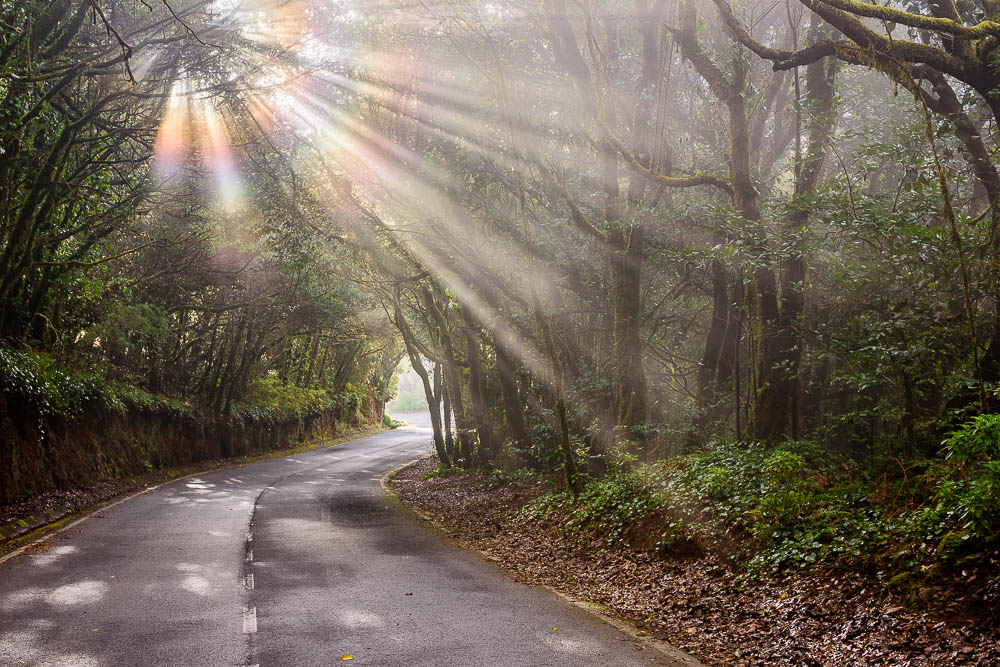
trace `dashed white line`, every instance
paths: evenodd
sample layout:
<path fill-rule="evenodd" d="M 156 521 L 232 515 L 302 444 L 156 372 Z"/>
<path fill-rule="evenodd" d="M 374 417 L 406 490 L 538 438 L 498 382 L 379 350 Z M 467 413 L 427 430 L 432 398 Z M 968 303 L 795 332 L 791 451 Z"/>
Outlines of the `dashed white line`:
<path fill-rule="evenodd" d="M 253 552 L 252 550 L 248 550 L 245 557 L 246 562 L 252 562 L 253 560 Z"/>
<path fill-rule="evenodd" d="M 255 585 L 254 578 L 254 574 L 245 574 L 244 577 L 244 585 L 245 589 L 250 590 L 254 589 Z"/>
<path fill-rule="evenodd" d="M 243 608 L 243 633 L 257 633 L 257 616 L 255 607 Z"/>
<path fill-rule="evenodd" d="M 248 532 L 247 535 L 246 542 L 250 543 L 251 542 L 253 541 L 253 532 Z"/>

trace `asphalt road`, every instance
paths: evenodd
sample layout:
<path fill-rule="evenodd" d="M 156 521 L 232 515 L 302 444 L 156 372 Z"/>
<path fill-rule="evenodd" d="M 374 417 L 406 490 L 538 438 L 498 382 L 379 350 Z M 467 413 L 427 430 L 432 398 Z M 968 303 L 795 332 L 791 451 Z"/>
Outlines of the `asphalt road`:
<path fill-rule="evenodd" d="M 0 565 L 0 665 L 162 665 L 285 666 L 328 665 L 349 654 L 355 664 L 400 665 L 621 665 L 676 664 L 602 621 L 546 591 L 514 583 L 476 555 L 455 549 L 388 503 L 378 482 L 385 473 L 430 450 L 430 430 L 421 418 L 408 415 L 412 425 L 331 448 L 195 477 L 168 484 L 109 508 Z"/>

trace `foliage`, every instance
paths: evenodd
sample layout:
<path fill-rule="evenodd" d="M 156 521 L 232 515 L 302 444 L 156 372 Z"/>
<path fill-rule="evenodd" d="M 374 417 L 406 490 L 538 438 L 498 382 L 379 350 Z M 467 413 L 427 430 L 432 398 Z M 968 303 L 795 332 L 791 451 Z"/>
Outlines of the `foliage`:
<path fill-rule="evenodd" d="M 0 388 L 10 399 L 15 397 L 28 402 L 36 408 L 41 418 L 60 417 L 70 420 L 82 419 L 90 407 L 121 414 L 134 410 L 166 413 L 186 417 L 196 417 L 200 412 L 195 406 L 176 397 L 157 395 L 127 383 L 112 381 L 101 375 L 64 368 L 48 357 L 30 352 L 0 347 Z M 248 401 L 237 405 L 236 416 L 253 422 L 266 421 L 275 423 L 330 412 L 341 420 L 355 419 L 365 402 L 364 394 L 351 386 L 335 395 L 326 390 L 305 388 L 284 384 L 274 376 L 266 376 L 255 382 Z M 393 427 L 399 424 L 386 416 L 386 426 Z"/>
<path fill-rule="evenodd" d="M 515 453 L 527 461 L 531 468 L 543 472 L 552 472 L 560 467 L 562 460 L 555 426 L 548 422 L 543 421 L 533 423 L 530 428 L 528 447 L 522 449 L 514 448 Z"/>
<path fill-rule="evenodd" d="M 415 412 L 427 410 L 427 404 L 421 389 L 421 393 L 413 392 L 400 393 L 394 401 L 392 409 L 399 412 Z"/>
<path fill-rule="evenodd" d="M 42 417 L 60 417 L 70 420 L 82 418 L 86 408 L 92 406 L 121 414 L 130 409 L 171 412 L 181 415 L 190 415 L 193 409 L 190 405 L 179 400 L 155 395 L 133 386 L 109 381 L 100 375 L 63 368 L 47 357 L 30 352 L 0 347 L 0 388 L 10 397 L 18 397 L 31 403 Z"/>
<path fill-rule="evenodd" d="M 49 359 L 29 352 L 0 347 L 0 380 L 5 393 L 18 395 L 30 401 L 42 415 L 54 415 L 72 419 L 79 416 L 88 402 L 100 403 L 113 397 L 102 380 L 96 376 L 68 371 L 60 368 Z"/>
<path fill-rule="evenodd" d="M 945 461 L 940 463 L 929 473 L 936 480 L 932 488 L 933 510 L 927 511 L 926 519 L 941 518 L 964 535 L 963 541 L 970 540 L 973 547 L 976 542 L 995 541 L 1000 533 L 1000 414 L 985 414 L 977 417 L 958 428 L 944 442 Z"/>
<path fill-rule="evenodd" d="M 987 414 L 960 428 L 944 443 L 949 455 L 948 463 L 932 465 L 916 481 L 922 493 L 902 509 L 889 500 L 875 466 L 866 469 L 849 459 L 833 455 L 809 441 L 788 441 L 772 446 L 742 442 L 719 442 L 701 451 L 668 462 L 613 467 L 606 477 L 589 481 L 577 503 L 566 493 L 545 494 L 528 509 L 535 517 L 555 513 L 569 531 L 589 530 L 611 545 L 632 532 L 660 533 L 658 546 L 679 540 L 718 544 L 723 551 L 741 553 L 749 573 L 767 573 L 789 567 L 875 562 L 890 580 L 904 573 L 908 581 L 926 571 L 941 576 L 942 569 L 927 566 L 954 564 L 958 558 L 996 539 L 998 480 L 995 467 L 1000 417 Z"/>
<path fill-rule="evenodd" d="M 460 470 L 451 466 L 437 465 L 420 477 L 423 480 L 438 478 L 460 473 Z"/>
<path fill-rule="evenodd" d="M 621 539 L 626 530 L 636 522 L 652 513 L 662 505 L 662 499 L 650 487 L 642 483 L 638 475 L 630 472 L 621 471 L 601 479 L 595 480 L 586 485 L 580 496 L 579 501 L 572 509 L 566 522 L 566 527 L 571 530 L 587 529 L 597 531 L 609 544 Z"/>
<path fill-rule="evenodd" d="M 343 391 L 334 394 L 327 390 L 301 387 L 283 382 L 273 373 L 256 380 L 251 387 L 246 399 L 238 404 L 234 412 L 238 417 L 256 422 L 267 421 L 275 423 L 330 412 L 336 413 L 338 419 L 345 420 L 356 417 L 364 402 L 364 395 L 356 389 L 349 386 Z"/>

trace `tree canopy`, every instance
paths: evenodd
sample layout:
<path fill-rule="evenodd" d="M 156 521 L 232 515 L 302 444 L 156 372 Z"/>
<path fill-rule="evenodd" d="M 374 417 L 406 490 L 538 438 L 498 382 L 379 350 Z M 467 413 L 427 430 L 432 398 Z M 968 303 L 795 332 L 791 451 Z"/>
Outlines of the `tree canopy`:
<path fill-rule="evenodd" d="M 623 454 L 653 460 L 723 441 L 773 443 L 805 439 L 843 455 L 910 459 L 939 457 L 942 437 L 968 418 L 997 411 L 1000 364 L 996 56 L 1000 27 L 992 1 L 872 4 L 854 0 L 807 0 L 777 4 L 661 0 L 356 2 L 69 0 L 4 4 L 0 40 L 0 333 L 7 347 L 160 394 L 180 396 L 225 415 L 257 395 L 305 390 L 363 394 L 380 405 L 391 393 L 393 370 L 404 356 L 417 374 L 433 416 L 436 452 L 444 465 L 558 467 L 573 492 Z"/>

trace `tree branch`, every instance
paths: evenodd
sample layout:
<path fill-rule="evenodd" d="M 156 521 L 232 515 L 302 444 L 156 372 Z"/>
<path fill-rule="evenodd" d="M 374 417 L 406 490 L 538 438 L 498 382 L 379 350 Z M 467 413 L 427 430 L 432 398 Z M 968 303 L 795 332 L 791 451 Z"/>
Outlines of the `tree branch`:
<path fill-rule="evenodd" d="M 649 168 L 644 167 L 635 156 L 621 140 L 615 136 L 610 127 L 603 120 L 598 122 L 610 142 L 622 155 L 632 169 L 642 174 L 651 180 L 667 187 L 685 188 L 703 185 L 712 185 L 732 196 L 733 192 L 728 182 L 717 176 L 710 174 L 700 174 L 683 177 L 671 177 Z"/>

